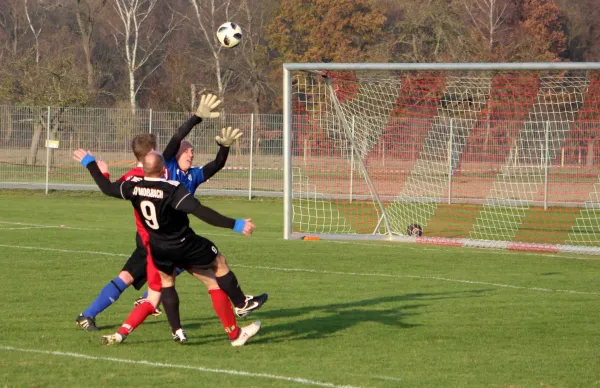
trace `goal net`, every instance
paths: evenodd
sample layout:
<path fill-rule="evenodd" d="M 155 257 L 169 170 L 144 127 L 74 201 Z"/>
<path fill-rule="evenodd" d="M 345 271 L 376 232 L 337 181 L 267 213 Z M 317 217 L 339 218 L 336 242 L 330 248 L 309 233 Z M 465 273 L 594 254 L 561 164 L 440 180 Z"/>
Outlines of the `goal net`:
<path fill-rule="evenodd" d="M 370 70 L 352 69 L 352 65 L 320 65 L 318 70 L 297 64 L 285 70 L 286 162 L 286 238 L 317 237 L 321 238 L 413 241 L 440 244 L 508 249 L 600 254 L 600 94 L 600 74 L 587 64 L 537 64 L 538 70 L 520 70 L 517 64 L 474 69 L 466 65 L 430 65 L 424 70 L 400 70 L 379 65 Z"/>

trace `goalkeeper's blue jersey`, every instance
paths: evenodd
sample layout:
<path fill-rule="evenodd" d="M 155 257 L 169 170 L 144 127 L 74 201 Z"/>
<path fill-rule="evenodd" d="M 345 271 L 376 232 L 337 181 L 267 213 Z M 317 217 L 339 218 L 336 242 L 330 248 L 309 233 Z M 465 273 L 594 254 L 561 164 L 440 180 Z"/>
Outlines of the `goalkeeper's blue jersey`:
<path fill-rule="evenodd" d="M 201 183 L 205 182 L 205 179 L 202 167 L 192 167 L 186 172 L 180 171 L 177 161 L 175 157 L 165 162 L 167 163 L 165 166 L 168 172 L 167 180 L 173 180 L 181 182 L 187 189 L 190 193 L 194 194 L 196 189 Z"/>

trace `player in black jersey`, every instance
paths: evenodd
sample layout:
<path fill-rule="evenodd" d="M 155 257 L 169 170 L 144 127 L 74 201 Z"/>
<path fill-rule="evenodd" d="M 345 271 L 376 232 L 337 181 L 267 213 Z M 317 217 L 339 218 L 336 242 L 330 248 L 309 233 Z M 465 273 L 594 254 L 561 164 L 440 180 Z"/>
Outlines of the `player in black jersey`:
<path fill-rule="evenodd" d="M 203 205 L 178 182 L 162 179 L 165 169 L 163 156 L 154 151 L 148 154 L 143 160 L 144 178 L 134 178 L 128 181 L 111 183 L 100 171 L 93 157 L 87 151 L 77 150 L 74 155 L 75 159 L 88 168 L 91 174 L 103 193 L 118 198 L 130 200 L 138 213 L 142 216 L 146 229 L 150 235 L 148 251 L 149 253 L 147 274 L 149 288 L 148 301 L 136 306 L 128 318 L 115 334 L 102 337 L 105 344 L 119 343 L 152 312 L 159 303 L 161 287 L 171 287 L 174 283 L 174 271 L 176 267 L 184 268 L 193 274 L 212 269 L 220 287 L 240 298 L 245 298 L 234 275 L 230 270 L 225 259 L 211 241 L 195 234 L 189 225 L 188 213 L 212 225 L 232 229 L 247 236 L 252 234 L 254 226 L 250 219 L 230 219 Z M 260 320 L 242 328 L 238 327 L 232 312 L 233 323 L 224 326 L 233 346 L 241 346 L 260 329 Z M 170 323 L 172 327 L 178 323 Z"/>

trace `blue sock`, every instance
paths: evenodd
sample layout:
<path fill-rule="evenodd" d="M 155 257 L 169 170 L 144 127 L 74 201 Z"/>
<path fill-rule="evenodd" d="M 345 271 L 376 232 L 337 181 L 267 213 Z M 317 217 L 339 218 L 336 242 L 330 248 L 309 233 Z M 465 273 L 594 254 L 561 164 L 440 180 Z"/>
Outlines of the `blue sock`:
<path fill-rule="evenodd" d="M 181 273 L 185 272 L 185 269 L 181 268 L 176 268 L 176 273 L 175 271 L 176 276 L 179 276 Z M 143 295 L 142 297 L 145 298 L 147 298 L 148 295 L 148 291 L 146 291 Z"/>
<path fill-rule="evenodd" d="M 124 281 L 117 277 L 110 281 L 101 291 L 97 298 L 92 303 L 82 314 L 83 316 L 90 317 L 94 317 L 101 312 L 107 308 L 119 298 L 122 293 L 127 287 Z"/>

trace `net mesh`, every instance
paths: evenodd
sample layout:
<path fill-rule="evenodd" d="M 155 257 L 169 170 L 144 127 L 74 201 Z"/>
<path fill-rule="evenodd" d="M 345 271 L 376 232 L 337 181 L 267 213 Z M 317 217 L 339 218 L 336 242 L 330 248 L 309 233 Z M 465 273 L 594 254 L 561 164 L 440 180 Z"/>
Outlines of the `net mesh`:
<path fill-rule="evenodd" d="M 501 245 L 507 242 L 599 246 L 600 224 L 597 135 L 600 94 L 600 83 L 595 72 L 422 72 L 340 71 L 331 73 L 294 72 L 292 81 L 293 131 L 292 159 L 293 169 L 293 231 L 303 233 L 407 235 L 408 225 L 418 224 L 428 237 L 459 238 L 496 241 Z"/>

